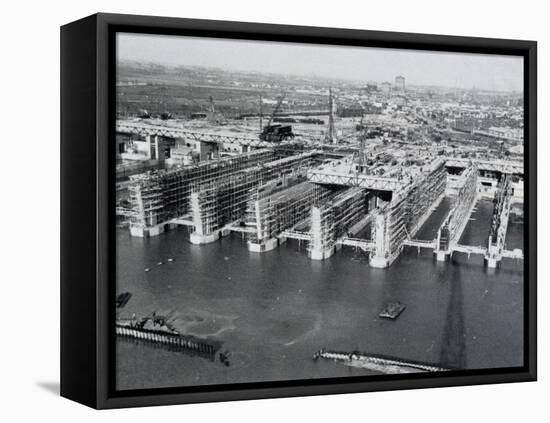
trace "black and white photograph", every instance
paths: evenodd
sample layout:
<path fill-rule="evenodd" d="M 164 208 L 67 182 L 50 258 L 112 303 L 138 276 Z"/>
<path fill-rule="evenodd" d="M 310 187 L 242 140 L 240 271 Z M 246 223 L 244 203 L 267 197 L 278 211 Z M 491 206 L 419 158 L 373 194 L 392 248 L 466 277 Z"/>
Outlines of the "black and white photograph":
<path fill-rule="evenodd" d="M 116 109 L 111 112 L 117 138 L 109 143 L 116 164 L 115 257 L 116 312 L 110 328 L 116 333 L 115 384 L 118 391 L 421 373 L 439 374 L 467 370 L 523 368 L 525 362 L 524 131 L 524 60 L 523 56 L 234 39 L 120 32 L 116 33 Z"/>
<path fill-rule="evenodd" d="M 3 372 L 1 421 L 105 422 L 340 423 L 343 419 L 396 423 L 543 422 L 548 410 L 550 367 L 543 365 L 550 338 L 549 268 L 550 225 L 545 218 L 550 202 L 545 190 L 550 179 L 550 128 L 545 119 L 550 110 L 550 33 L 543 3 L 466 0 L 445 4 L 435 0 L 364 2 L 344 0 L 329 4 L 288 0 L 257 2 L 250 0 L 175 2 L 142 0 L 24 1 L 6 3 L 2 38 L 3 116 L 2 223 Z"/>

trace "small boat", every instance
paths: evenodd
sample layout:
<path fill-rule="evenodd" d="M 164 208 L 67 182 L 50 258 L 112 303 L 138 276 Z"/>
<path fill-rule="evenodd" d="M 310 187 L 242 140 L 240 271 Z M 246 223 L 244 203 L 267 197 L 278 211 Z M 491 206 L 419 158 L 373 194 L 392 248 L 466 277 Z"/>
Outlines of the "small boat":
<path fill-rule="evenodd" d="M 157 262 L 157 265 L 162 265 L 163 263 L 164 262 L 161 261 Z"/>
<path fill-rule="evenodd" d="M 149 272 L 150 270 L 150 268 L 145 268 L 144 270 L 145 272 Z"/>
<path fill-rule="evenodd" d="M 387 303 L 382 311 L 379 315 L 379 317 L 384 318 L 386 318 L 394 320 L 403 312 L 406 307 L 403 303 L 397 302 L 389 302 L 391 303 Z"/>
<path fill-rule="evenodd" d="M 168 262 L 172 262 L 175 260 L 172 258 L 168 258 L 167 260 Z"/>
<path fill-rule="evenodd" d="M 132 294 L 128 292 L 124 292 L 120 294 L 119 294 L 116 299 L 116 308 L 122 308 L 127 304 L 130 299 L 132 295 Z"/>
<path fill-rule="evenodd" d="M 225 351 L 219 353 L 219 359 L 221 363 L 228 367 L 230 366 L 229 357 L 229 352 Z"/>

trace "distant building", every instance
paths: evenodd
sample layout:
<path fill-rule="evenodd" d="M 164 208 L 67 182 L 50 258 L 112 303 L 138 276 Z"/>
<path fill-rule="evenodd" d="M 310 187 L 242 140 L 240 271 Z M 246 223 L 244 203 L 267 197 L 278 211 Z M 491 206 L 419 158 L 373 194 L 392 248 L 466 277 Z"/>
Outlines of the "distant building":
<path fill-rule="evenodd" d="M 374 93 L 378 91 L 378 86 L 374 83 L 367 83 L 366 87 L 364 89 L 365 93 L 369 94 Z"/>
<path fill-rule="evenodd" d="M 364 113 L 367 114 L 381 114 L 382 110 L 383 107 L 381 103 L 368 103 L 364 104 Z"/>
<path fill-rule="evenodd" d="M 383 93 L 387 94 L 391 93 L 392 87 L 390 82 L 384 82 L 380 84 L 380 89 Z"/>
<path fill-rule="evenodd" d="M 513 141 L 522 142 L 523 140 L 523 129 L 519 128 L 497 127 L 490 127 L 487 131 L 488 135 L 494 138 Z"/>
<path fill-rule="evenodd" d="M 394 88 L 396 91 L 403 92 L 405 91 L 405 77 L 401 76 L 396 76 L 395 79 L 394 84 Z"/>
<path fill-rule="evenodd" d="M 338 116 L 341 117 L 359 117 L 363 116 L 364 112 L 364 111 L 363 107 L 359 104 L 358 103 L 345 107 L 339 107 L 337 111 Z"/>
<path fill-rule="evenodd" d="M 464 116 L 466 117 L 461 117 L 454 119 L 454 121 L 450 126 L 455 130 L 468 133 L 473 133 L 473 131 L 479 129 L 481 125 L 480 119 L 473 117 Z"/>

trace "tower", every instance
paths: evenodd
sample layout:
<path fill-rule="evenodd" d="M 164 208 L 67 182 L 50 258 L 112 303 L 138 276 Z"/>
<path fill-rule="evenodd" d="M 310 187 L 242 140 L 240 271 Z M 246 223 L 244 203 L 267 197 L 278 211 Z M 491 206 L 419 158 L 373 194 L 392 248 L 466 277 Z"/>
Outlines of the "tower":
<path fill-rule="evenodd" d="M 332 92 L 331 88 L 329 88 L 329 116 L 327 132 L 326 131 L 324 142 L 327 143 L 337 143 L 337 139 L 335 135 L 334 122 L 334 116 Z"/>
<path fill-rule="evenodd" d="M 395 90 L 399 92 L 404 92 L 405 90 L 405 77 L 399 75 L 395 77 L 394 86 Z"/>

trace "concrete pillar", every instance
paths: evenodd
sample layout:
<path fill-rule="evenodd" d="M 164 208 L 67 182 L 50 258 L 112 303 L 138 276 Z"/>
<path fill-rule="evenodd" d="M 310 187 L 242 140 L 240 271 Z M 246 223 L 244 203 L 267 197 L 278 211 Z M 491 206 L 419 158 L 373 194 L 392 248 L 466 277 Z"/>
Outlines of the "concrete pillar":
<path fill-rule="evenodd" d="M 499 267 L 501 261 L 493 258 L 485 257 L 484 261 L 487 267 L 493 269 Z"/>
<path fill-rule="evenodd" d="M 375 245 L 374 251 L 371 255 L 369 263 L 370 266 L 376 268 L 384 268 L 389 266 L 390 264 L 388 256 L 389 252 L 387 250 L 386 227 L 386 215 L 382 213 L 377 213 L 373 222 L 374 236 L 373 238 Z"/>
<path fill-rule="evenodd" d="M 211 243 L 216 241 L 221 238 L 221 232 L 220 230 L 216 230 L 211 233 L 207 234 L 200 234 L 196 232 L 191 233 L 190 236 L 190 242 L 193 244 L 198 245 Z"/>
<path fill-rule="evenodd" d="M 450 253 L 449 251 L 436 250 L 434 253 L 436 257 L 436 260 L 442 262 L 448 261 L 450 258 Z"/>
<path fill-rule="evenodd" d="M 502 249 L 500 245 L 500 239 L 497 239 L 497 243 L 495 244 L 492 243 L 491 237 L 489 237 L 487 252 L 484 258 L 485 263 L 488 268 L 495 268 L 499 267 L 502 259 Z"/>
<path fill-rule="evenodd" d="M 275 249 L 280 245 L 286 242 L 286 238 L 282 237 L 283 238 L 271 238 L 257 243 L 249 241 L 247 244 L 249 252 L 254 252 L 261 253 L 271 251 Z"/>
<path fill-rule="evenodd" d="M 157 236 L 165 232 L 165 229 L 170 229 L 169 224 L 161 223 L 151 226 L 144 227 L 140 226 L 134 226 L 130 225 L 130 232 L 131 236 L 136 237 L 142 237 L 144 238 Z M 168 228 L 165 227 L 168 226 Z"/>
<path fill-rule="evenodd" d="M 389 259 L 387 259 L 382 257 L 372 256 L 369 262 L 369 265 L 374 268 L 386 268 L 390 266 Z"/>
<path fill-rule="evenodd" d="M 190 242 L 197 245 L 211 243 L 216 241 L 230 232 L 226 229 L 212 229 L 209 224 L 207 224 L 203 221 L 202 208 L 200 201 L 200 193 L 196 192 L 192 192 L 190 195 L 190 204 L 192 221 L 194 230 L 190 235 Z"/>
<path fill-rule="evenodd" d="M 449 248 L 448 241 L 448 235 L 449 237 L 448 231 L 445 227 L 441 227 L 437 232 L 436 247 L 434 250 L 434 254 L 436 258 L 436 260 L 441 262 L 448 261 L 450 258 L 451 252 Z M 447 238 L 447 242 L 442 242 L 441 237 L 442 231 L 446 231 Z"/>
<path fill-rule="evenodd" d="M 309 252 L 309 257 L 313 260 L 324 260 L 330 258 L 334 253 L 336 248 L 332 247 L 330 248 L 318 248 L 314 249 L 312 248 Z"/>
<path fill-rule="evenodd" d="M 148 159 L 153 160 L 157 160 L 164 161 L 164 153 L 161 138 L 157 135 L 146 135 L 145 139 L 147 143 L 147 155 Z"/>
<path fill-rule="evenodd" d="M 194 233 L 200 235 L 204 235 L 205 229 L 202 220 L 200 201 L 199 197 L 199 193 L 193 191 L 190 195 L 190 203 L 191 215 L 194 229 Z"/>
<path fill-rule="evenodd" d="M 215 143 L 199 142 L 199 147 L 200 161 L 210 160 L 219 156 L 219 148 L 218 144 Z"/>
<path fill-rule="evenodd" d="M 321 214 L 321 209 L 314 205 L 311 210 L 311 230 L 312 238 L 308 254 L 311 259 L 316 260 L 323 260 L 329 258 L 334 253 L 335 249 L 333 245 L 327 245 L 327 242 L 334 241 L 334 240 L 327 239 L 327 234 L 328 228 L 322 226 L 330 223 L 328 222 L 323 222 Z"/>
<path fill-rule="evenodd" d="M 159 136 L 155 136 L 154 140 L 157 159 L 160 163 L 164 163 L 166 158 L 165 147 L 165 140 L 163 137 Z"/>
<path fill-rule="evenodd" d="M 143 227 L 135 226 L 130 225 L 130 232 L 131 236 L 136 237 L 144 237 L 146 236 L 145 231 Z"/>

